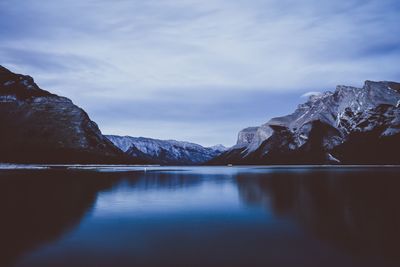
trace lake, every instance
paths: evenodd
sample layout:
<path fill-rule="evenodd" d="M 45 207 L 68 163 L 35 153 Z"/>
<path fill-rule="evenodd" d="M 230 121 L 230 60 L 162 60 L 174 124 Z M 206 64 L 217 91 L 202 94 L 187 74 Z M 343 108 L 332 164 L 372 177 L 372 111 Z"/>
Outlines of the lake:
<path fill-rule="evenodd" d="M 103 167 L 99 166 L 85 167 L 80 166 L 68 169 L 60 167 L 48 169 L 0 169 L 0 266 L 34 267 L 59 266 L 123 266 L 333 266 L 400 266 L 400 168 L 392 167 L 178 167 Z"/>

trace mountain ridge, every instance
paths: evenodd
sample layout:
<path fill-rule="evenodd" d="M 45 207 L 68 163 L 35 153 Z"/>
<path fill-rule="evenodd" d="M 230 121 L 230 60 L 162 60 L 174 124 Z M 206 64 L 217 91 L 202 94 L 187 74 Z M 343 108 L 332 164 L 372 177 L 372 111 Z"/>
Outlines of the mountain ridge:
<path fill-rule="evenodd" d="M 121 136 L 113 135 L 106 135 L 107 138 L 128 155 L 134 158 L 143 158 L 155 164 L 172 165 L 176 164 L 189 165 L 197 165 L 205 163 L 223 152 L 227 149 L 221 145 L 217 145 L 212 147 L 204 147 L 198 144 L 185 141 L 169 140 L 164 140 L 142 137 Z"/>
<path fill-rule="evenodd" d="M 0 65 L 0 124 L 2 128 L 0 135 L 1 162 L 18 163 L 104 163 L 131 162 L 128 158 L 103 135 L 95 122 L 91 121 L 87 113 L 73 103 L 70 99 L 56 95 L 42 89 L 36 84 L 31 76 L 14 73 Z"/>
<path fill-rule="evenodd" d="M 381 163 L 385 161 L 389 163 L 400 163 L 393 155 L 399 146 L 400 126 L 400 83 L 387 81 L 377 82 L 367 80 L 362 88 L 339 85 L 334 92 L 327 91 L 318 95 L 310 96 L 306 102 L 299 105 L 293 113 L 285 116 L 273 118 L 266 123 L 258 127 L 247 128 L 239 132 L 237 144 L 223 154 L 212 160 L 209 164 L 350 164 L 355 163 L 366 164 Z M 369 155 L 357 155 L 352 152 L 353 160 L 348 155 L 351 149 L 359 149 L 363 139 L 368 139 L 371 148 L 375 145 L 368 154 L 363 148 L 362 152 Z M 379 148 L 376 144 L 382 145 L 385 149 Z"/>

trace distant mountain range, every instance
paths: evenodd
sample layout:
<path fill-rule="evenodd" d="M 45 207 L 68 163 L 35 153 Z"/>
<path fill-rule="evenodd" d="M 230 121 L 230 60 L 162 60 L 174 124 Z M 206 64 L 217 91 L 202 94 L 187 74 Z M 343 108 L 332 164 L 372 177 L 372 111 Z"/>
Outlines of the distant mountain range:
<path fill-rule="evenodd" d="M 400 150 L 400 84 L 393 82 L 378 82 L 366 81 L 363 88 L 344 86 L 338 86 L 334 92 L 327 92 L 311 96 L 306 103 L 299 105 L 295 112 L 287 116 L 275 118 L 260 126 L 247 128 L 239 132 L 237 144 L 227 150 L 224 146 L 206 147 L 191 143 L 171 140 L 160 140 L 140 137 L 103 136 L 96 123 L 91 120 L 85 111 L 73 104 L 71 100 L 40 89 L 30 76 L 15 74 L 0 65 L 0 162 L 15 163 L 113 163 L 179 165 L 209 164 L 214 165 L 239 164 L 400 164 L 398 154 Z"/>
<path fill-rule="evenodd" d="M 400 84 L 393 82 L 378 82 L 366 81 L 363 88 L 359 88 L 347 86 L 338 86 L 334 92 L 327 92 L 311 96 L 307 102 L 298 106 L 294 113 L 283 117 L 274 118 L 259 127 L 250 127 L 239 132 L 237 144 L 219 156 L 213 159 L 209 164 L 400 164 Z"/>
<path fill-rule="evenodd" d="M 204 147 L 200 145 L 192 143 L 172 140 L 162 140 L 140 137 L 106 135 L 107 138 L 128 155 L 135 159 L 147 161 L 154 164 L 169 165 L 195 165 L 202 164 L 209 161 L 228 149 L 221 145 L 210 147 Z"/>

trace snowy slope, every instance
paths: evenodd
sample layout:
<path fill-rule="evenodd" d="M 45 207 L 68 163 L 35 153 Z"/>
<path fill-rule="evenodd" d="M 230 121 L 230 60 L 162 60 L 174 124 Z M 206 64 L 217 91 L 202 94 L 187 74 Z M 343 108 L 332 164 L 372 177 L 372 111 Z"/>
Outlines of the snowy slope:
<path fill-rule="evenodd" d="M 227 149 L 221 145 L 210 147 L 204 147 L 197 144 L 187 142 L 172 140 L 162 140 L 140 137 L 107 135 L 107 138 L 123 151 L 136 158 L 142 158 L 160 164 L 164 164 L 168 165 L 175 164 L 181 165 L 182 164 L 188 165 L 193 164 L 201 164 L 208 161 L 217 156 Z"/>
<path fill-rule="evenodd" d="M 347 86 L 338 86 L 334 92 L 326 92 L 322 94 L 310 96 L 307 102 L 298 106 L 294 113 L 282 117 L 274 118 L 259 127 L 246 128 L 239 133 L 237 144 L 216 159 L 216 163 L 227 163 L 231 162 L 240 163 L 314 163 L 339 162 L 346 163 L 353 160 L 343 154 L 346 146 L 356 143 L 362 144 L 367 138 L 371 147 L 385 142 L 397 138 L 400 133 L 400 84 L 393 82 L 380 82 L 366 81 L 362 88 Z M 369 151 L 368 155 L 358 155 L 353 152 L 354 162 L 374 161 L 373 158 L 384 159 L 383 155 L 379 155 L 379 147 Z M 395 145 L 387 148 L 388 154 Z M 360 151 L 366 148 L 359 148 Z M 340 160 L 341 156 L 345 160 Z"/>

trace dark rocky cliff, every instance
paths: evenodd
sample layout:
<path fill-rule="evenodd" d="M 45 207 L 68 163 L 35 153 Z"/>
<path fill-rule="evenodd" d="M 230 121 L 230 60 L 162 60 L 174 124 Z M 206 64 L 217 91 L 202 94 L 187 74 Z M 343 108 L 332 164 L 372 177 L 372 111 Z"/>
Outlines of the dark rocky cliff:
<path fill-rule="evenodd" d="M 0 162 L 25 163 L 117 163 L 130 161 L 127 157 L 105 137 L 101 133 L 96 123 L 92 122 L 87 113 L 82 109 L 73 104 L 68 98 L 57 96 L 39 88 L 30 76 L 15 74 L 0 65 L 0 123 L 1 127 L 0 136 Z"/>

